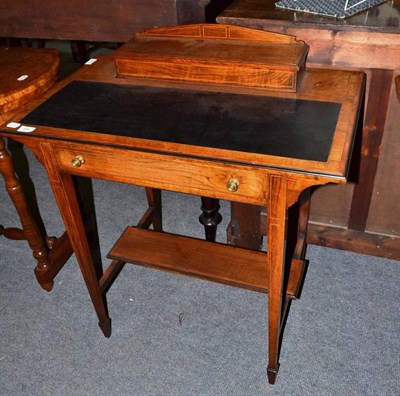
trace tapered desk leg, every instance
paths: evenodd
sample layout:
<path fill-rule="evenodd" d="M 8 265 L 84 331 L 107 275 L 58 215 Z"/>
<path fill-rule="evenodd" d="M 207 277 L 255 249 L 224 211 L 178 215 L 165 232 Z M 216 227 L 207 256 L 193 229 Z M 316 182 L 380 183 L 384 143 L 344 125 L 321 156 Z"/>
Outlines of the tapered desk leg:
<path fill-rule="evenodd" d="M 71 175 L 61 174 L 55 171 L 49 173 L 53 181 L 52 186 L 54 195 L 56 199 L 67 231 L 74 251 L 76 256 L 93 304 L 99 320 L 99 326 L 106 337 L 111 336 L 111 320 L 109 317 L 105 295 L 102 294 L 99 283 L 99 275 L 96 271 L 96 263 L 93 263 L 93 259 L 90 247 L 87 238 L 85 226 L 82 219 L 76 189 Z"/>
<path fill-rule="evenodd" d="M 53 278 L 48 276 L 49 268 L 48 250 L 44 239 L 41 234 L 40 230 L 31 214 L 21 185 L 15 174 L 12 160 L 6 149 L 4 140 L 0 138 L 0 172 L 3 176 L 8 193 L 19 215 L 23 230 L 23 239 L 26 239 L 38 264 L 35 270 L 35 274 L 38 281 L 42 288 L 49 291 L 53 288 Z"/>
<path fill-rule="evenodd" d="M 307 244 L 306 241 L 307 237 L 308 223 L 310 211 L 311 195 L 311 188 L 308 188 L 301 193 L 299 199 L 298 227 L 297 229 L 296 242 L 295 248 L 293 254 L 293 258 L 305 260 Z"/>
<path fill-rule="evenodd" d="M 162 232 L 162 198 L 160 189 L 150 188 L 145 188 L 148 205 L 153 211 L 152 218 L 152 222 L 154 230 Z"/>
<path fill-rule="evenodd" d="M 269 342 L 268 371 L 267 369 L 269 383 L 274 384 L 279 368 L 279 354 L 280 336 L 283 317 L 283 306 L 285 295 L 283 288 L 284 278 L 285 250 L 286 218 L 286 180 L 278 176 L 271 176 L 269 183 L 268 216 L 267 222 L 268 232 L 268 244 L 267 257 L 270 273 L 268 299 L 268 336 Z"/>

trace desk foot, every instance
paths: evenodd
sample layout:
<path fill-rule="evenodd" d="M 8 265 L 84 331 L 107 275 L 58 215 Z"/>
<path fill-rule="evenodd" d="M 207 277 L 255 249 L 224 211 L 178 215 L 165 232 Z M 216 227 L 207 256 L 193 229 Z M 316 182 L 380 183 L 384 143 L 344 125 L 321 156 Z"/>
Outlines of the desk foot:
<path fill-rule="evenodd" d="M 48 271 L 44 270 L 44 271 L 36 267 L 34 271 L 36 278 L 37 282 L 38 282 L 41 288 L 48 292 L 49 292 L 53 289 L 54 283 L 53 278 L 49 279 L 49 276 Z"/>
<path fill-rule="evenodd" d="M 49 292 L 52 290 L 54 283 L 54 279 L 58 273 L 69 259 L 73 252 L 67 233 L 65 232 L 60 238 L 50 237 L 46 237 L 47 253 L 47 258 L 45 262 L 38 261 L 38 264 L 34 271 L 37 280 L 40 286 L 45 290 Z"/>
<path fill-rule="evenodd" d="M 109 338 L 111 335 L 111 318 L 109 318 L 104 321 L 99 321 L 99 323 L 98 324 L 105 337 Z"/>
<path fill-rule="evenodd" d="M 276 364 L 278 365 L 274 368 L 270 368 L 272 367 L 268 366 L 267 373 L 268 378 L 268 382 L 273 385 L 274 384 L 275 384 L 276 379 L 279 369 L 279 364 Z"/>

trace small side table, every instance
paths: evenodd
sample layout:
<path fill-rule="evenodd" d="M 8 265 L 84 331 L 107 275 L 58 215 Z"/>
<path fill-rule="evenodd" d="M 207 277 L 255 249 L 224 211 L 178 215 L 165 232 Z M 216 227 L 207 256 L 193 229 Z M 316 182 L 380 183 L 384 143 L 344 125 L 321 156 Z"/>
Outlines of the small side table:
<path fill-rule="evenodd" d="M 0 99 L 0 123 L 8 121 L 12 122 L 14 117 L 26 104 L 46 91 L 56 82 L 59 68 L 59 58 L 57 50 L 24 48 L 0 48 Z M 53 279 L 70 255 L 71 251 L 68 238 L 66 234 L 58 240 L 45 237 L 33 215 L 21 184 L 16 174 L 13 162 L 3 139 L 0 139 L 0 172 L 4 179 L 6 187 L 19 216 L 23 229 L 15 228 L 5 228 L 0 224 L 0 234 L 10 239 L 27 240 L 35 258 L 38 263 L 35 269 L 36 278 L 43 289 L 50 291 L 53 285 Z M 57 245 L 64 248 L 51 252 L 51 249 Z"/>

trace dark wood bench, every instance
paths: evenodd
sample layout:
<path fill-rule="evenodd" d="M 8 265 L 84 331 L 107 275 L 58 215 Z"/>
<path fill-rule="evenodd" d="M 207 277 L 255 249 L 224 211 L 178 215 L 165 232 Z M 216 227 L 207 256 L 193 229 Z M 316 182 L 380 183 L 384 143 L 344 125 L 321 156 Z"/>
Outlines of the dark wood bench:
<path fill-rule="evenodd" d="M 160 0 L 144 1 L 135 0 L 103 1 L 84 1 L 72 0 L 64 3 L 61 11 L 57 2 L 35 0 L 27 2 L 25 6 L 23 1 L 5 0 L 0 3 L 0 38 L 7 39 L 8 44 L 19 44 L 21 39 L 32 39 L 47 40 L 53 39 L 71 41 L 73 51 L 81 64 L 87 60 L 91 49 L 101 43 L 123 43 L 129 40 L 135 33 L 148 27 L 173 25 L 203 22 L 207 19 L 212 20 L 233 0 Z"/>

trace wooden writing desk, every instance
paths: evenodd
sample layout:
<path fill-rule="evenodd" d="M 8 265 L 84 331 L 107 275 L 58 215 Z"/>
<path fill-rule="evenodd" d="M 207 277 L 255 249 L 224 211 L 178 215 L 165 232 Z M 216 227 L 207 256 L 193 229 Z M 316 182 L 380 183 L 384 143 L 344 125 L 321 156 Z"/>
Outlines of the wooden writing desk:
<path fill-rule="evenodd" d="M 307 216 L 307 199 L 303 199 L 311 187 L 328 183 L 345 183 L 364 87 L 364 74 L 356 72 L 310 69 L 305 72 L 297 92 L 284 92 L 258 88 L 166 80 L 116 78 L 114 60 L 107 56 L 80 70 L 23 111 L 13 121 L 36 128 L 31 133 L 22 133 L 6 124 L 1 127 L 1 135 L 14 138 L 29 147 L 45 167 L 66 228 L 99 319 L 99 324 L 106 337 L 111 335 L 111 325 L 106 302 L 106 292 L 126 262 L 167 270 L 248 289 L 268 293 L 269 382 L 274 383 L 279 366 L 278 361 L 280 339 L 289 301 L 297 297 L 305 270 L 304 218 L 300 220 L 293 250 L 288 242 L 293 207 L 300 199 L 302 218 Z M 154 225 L 157 231 L 140 228 L 155 220 L 153 204 L 137 227 L 128 227 L 107 256 L 113 260 L 103 274 L 97 271 L 81 216 L 73 176 L 83 176 L 144 186 L 150 191 L 167 190 L 229 200 L 267 207 L 268 248 L 266 253 L 160 232 L 160 223 Z M 215 29 L 227 35 L 244 31 L 221 25 Z"/>

